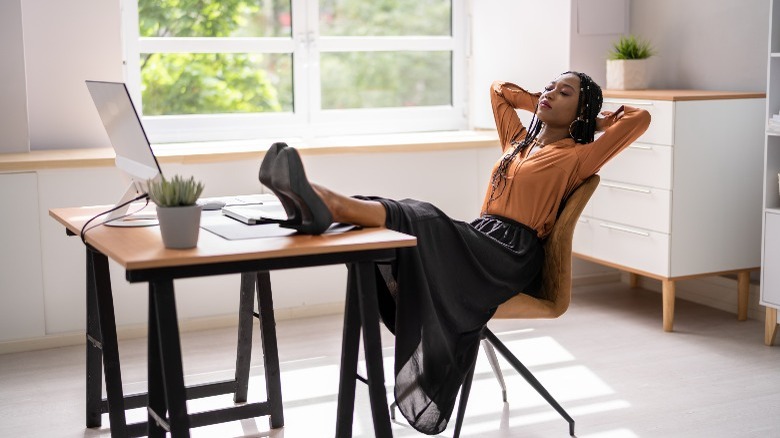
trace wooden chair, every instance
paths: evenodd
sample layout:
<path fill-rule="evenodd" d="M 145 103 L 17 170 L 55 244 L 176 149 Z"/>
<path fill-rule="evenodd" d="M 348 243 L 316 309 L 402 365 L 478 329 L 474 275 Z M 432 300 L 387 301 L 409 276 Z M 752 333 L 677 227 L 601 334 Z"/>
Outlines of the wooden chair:
<path fill-rule="evenodd" d="M 571 297 L 571 287 L 572 243 L 574 230 L 580 215 L 601 180 L 597 174 L 587 179 L 569 196 L 550 234 L 544 243 L 545 251 L 542 292 L 544 299 L 539 299 L 520 293 L 498 307 L 493 319 L 512 319 L 557 318 L 567 311 Z M 503 401 L 507 401 L 505 383 L 494 351 L 494 347 L 522 376 L 569 424 L 570 435 L 574 436 L 574 421 L 533 375 L 486 326 L 482 335 L 482 344 L 492 368 L 502 388 Z M 454 437 L 459 437 L 466 405 L 473 378 L 475 363 L 467 375 L 462 388 L 455 428 Z"/>

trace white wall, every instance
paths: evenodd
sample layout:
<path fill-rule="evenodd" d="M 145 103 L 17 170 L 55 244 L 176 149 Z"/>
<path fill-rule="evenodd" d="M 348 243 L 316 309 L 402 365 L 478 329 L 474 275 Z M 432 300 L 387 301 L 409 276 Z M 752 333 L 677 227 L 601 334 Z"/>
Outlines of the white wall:
<path fill-rule="evenodd" d="M 513 82 L 529 90 L 540 90 L 558 74 L 566 70 L 568 65 L 570 0 L 549 0 L 542 2 L 534 0 L 473 0 L 472 5 L 472 44 L 470 81 L 472 89 L 469 110 L 472 124 L 478 128 L 495 128 L 489 98 L 489 86 L 495 79 Z M 555 31 L 551 31 L 547 17 L 555 16 Z"/>
<path fill-rule="evenodd" d="M 659 54 L 651 60 L 650 88 L 686 88 L 733 91 L 763 91 L 766 87 L 769 20 L 769 0 L 631 0 L 631 31 L 651 41 Z"/>
<path fill-rule="evenodd" d="M 558 75 L 569 70 L 581 71 L 590 75 L 597 83 L 604 85 L 606 77 L 605 59 L 613 41 L 628 28 L 628 0 L 475 0 L 472 4 L 472 20 L 471 89 L 470 116 L 472 125 L 478 128 L 493 128 L 494 124 L 489 98 L 489 86 L 494 79 L 513 82 L 531 91 L 539 91 Z M 521 112 L 520 117 L 527 124 L 530 120 L 530 115 Z"/>
<path fill-rule="evenodd" d="M 24 43 L 31 150 L 103 147 L 107 144 L 107 137 L 98 119 L 84 82 L 86 79 L 123 80 L 122 64 L 121 26 L 119 0 L 94 0 L 72 1 L 48 0 L 25 0 L 22 4 L 22 25 L 24 29 Z"/>
<path fill-rule="evenodd" d="M 21 0 L 3 0 L 0 4 L 0 57 L 0 114 L 0 131 L 2 135 L 0 142 L 0 152 L 26 152 L 29 148 L 29 139 L 27 118 L 23 32 L 21 17 Z"/>

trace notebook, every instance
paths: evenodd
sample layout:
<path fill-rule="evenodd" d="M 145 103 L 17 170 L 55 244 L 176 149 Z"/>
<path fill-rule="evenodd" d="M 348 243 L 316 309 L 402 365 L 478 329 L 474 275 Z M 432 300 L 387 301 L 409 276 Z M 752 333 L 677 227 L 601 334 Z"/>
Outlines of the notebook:
<path fill-rule="evenodd" d="M 278 200 L 266 201 L 248 204 L 230 205 L 226 205 L 221 211 L 223 215 L 239 221 L 243 223 L 251 225 L 267 223 L 277 223 L 287 219 L 286 211 Z"/>

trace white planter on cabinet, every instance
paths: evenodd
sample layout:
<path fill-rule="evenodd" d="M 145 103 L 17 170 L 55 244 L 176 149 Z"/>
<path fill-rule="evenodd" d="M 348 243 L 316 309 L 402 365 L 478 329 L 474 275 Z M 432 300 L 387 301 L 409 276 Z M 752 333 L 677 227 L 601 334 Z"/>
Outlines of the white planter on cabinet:
<path fill-rule="evenodd" d="M 634 60 L 607 60 L 607 69 L 606 89 L 623 90 L 640 90 L 648 88 L 647 59 L 636 59 Z"/>

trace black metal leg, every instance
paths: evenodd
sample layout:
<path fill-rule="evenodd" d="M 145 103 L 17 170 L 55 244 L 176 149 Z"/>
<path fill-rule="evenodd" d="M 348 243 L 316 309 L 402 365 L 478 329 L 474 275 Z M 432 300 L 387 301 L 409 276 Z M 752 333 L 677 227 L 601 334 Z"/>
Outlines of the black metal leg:
<path fill-rule="evenodd" d="M 279 360 L 278 353 L 270 278 L 268 271 L 256 273 L 257 293 L 261 327 L 261 333 L 268 402 L 270 406 L 270 428 L 281 428 L 284 424 Z"/>
<path fill-rule="evenodd" d="M 187 412 L 180 341 L 173 285 L 173 280 L 164 280 L 157 282 L 152 282 L 151 287 L 156 313 L 156 324 L 159 346 L 166 403 L 168 409 L 171 434 L 172 438 L 189 437 L 189 418 Z"/>
<path fill-rule="evenodd" d="M 489 329 L 485 328 L 484 332 L 486 337 L 489 341 L 499 352 L 515 369 L 569 424 L 569 431 L 571 436 L 574 436 L 575 421 L 573 419 L 549 393 L 544 387 L 533 375 L 509 350 Z"/>
<path fill-rule="evenodd" d="M 93 259 L 91 251 L 88 247 L 86 253 L 86 350 L 86 428 L 100 427 L 102 423 L 101 408 L 103 375 L 102 370 L 102 340 L 98 318 L 97 295 L 94 273 Z"/>
<path fill-rule="evenodd" d="M 337 408 L 336 438 L 352 437 L 353 414 L 354 406 L 361 323 L 360 321 L 356 270 L 349 266 L 348 280 L 344 316 L 338 397 Z"/>
<path fill-rule="evenodd" d="M 255 273 L 241 273 L 241 280 L 238 331 L 236 366 L 235 378 L 236 380 L 236 389 L 234 395 L 234 403 L 243 403 L 247 401 L 248 384 L 251 361 L 252 339 L 254 304 L 254 293 L 256 281 L 256 277 Z"/>
<path fill-rule="evenodd" d="M 359 302 L 360 302 L 360 312 L 363 330 L 364 351 L 366 363 L 369 392 L 374 426 L 375 436 L 379 438 L 392 437 L 388 406 L 384 381 L 383 365 L 379 324 L 375 269 L 373 263 L 364 262 L 356 264 Z"/>
<path fill-rule="evenodd" d="M 476 357 L 465 377 L 463 385 L 462 385 L 455 426 L 453 438 L 457 438 L 460 436 L 466 408 L 474 375 L 476 363 Z"/>
<path fill-rule="evenodd" d="M 147 435 L 151 438 L 160 438 L 165 437 L 166 432 L 169 428 L 167 421 L 164 384 L 162 372 L 162 363 L 160 355 L 159 336 L 159 331 L 157 323 L 157 311 L 153 288 L 149 283 L 148 336 L 148 401 L 147 412 L 148 416 L 147 427 Z"/>
<path fill-rule="evenodd" d="M 122 386 L 121 371 L 118 348 L 113 301 L 107 257 L 91 248 L 87 251 L 92 260 L 92 269 L 100 329 L 100 342 L 102 349 L 103 363 L 112 435 L 127 436 L 127 425 L 125 415 L 125 407 Z"/>

